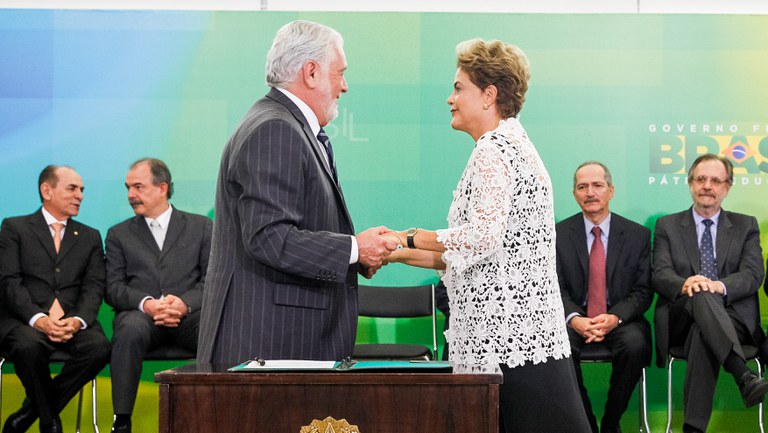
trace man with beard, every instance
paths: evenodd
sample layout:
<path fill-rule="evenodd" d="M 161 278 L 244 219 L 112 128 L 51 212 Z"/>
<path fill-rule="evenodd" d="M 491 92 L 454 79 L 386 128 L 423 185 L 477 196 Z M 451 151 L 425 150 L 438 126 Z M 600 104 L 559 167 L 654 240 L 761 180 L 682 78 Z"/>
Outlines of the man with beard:
<path fill-rule="evenodd" d="M 721 366 L 732 375 L 739 388 L 746 408 L 759 404 L 768 392 L 768 382 L 747 368 L 742 344 L 760 346 L 764 338 L 760 323 L 758 293 L 764 274 L 758 224 L 755 217 L 723 210 L 720 205 L 733 184 L 733 165 L 728 159 L 714 154 L 703 154 L 694 161 L 688 172 L 688 180 L 693 206 L 687 210 L 658 219 L 655 230 L 652 287 L 660 295 L 655 312 L 657 339 L 657 363 L 663 367 L 670 346 L 684 346 L 687 360 L 684 390 L 684 432 L 705 432 L 710 418 L 716 382 Z"/>
<path fill-rule="evenodd" d="M 112 432 L 127 433 L 131 431 L 131 418 L 137 394 L 144 356 L 152 348 L 168 344 L 173 344 L 196 351 L 203 289 L 209 260 L 212 223 L 209 218 L 179 210 L 169 204 L 173 191 L 171 174 L 164 161 L 146 157 L 134 163 L 127 174 L 125 184 L 135 216 L 112 227 L 108 232 L 106 240 L 107 270 L 106 302 L 116 310 L 112 343 L 111 371 L 113 408 L 115 415 Z"/>
<path fill-rule="evenodd" d="M 330 360 L 339 360 L 352 354 L 357 325 L 357 272 L 369 277 L 382 265 L 382 258 L 396 248 L 397 244 L 380 236 L 389 229 L 381 227 L 366 230 L 356 236 L 339 182 L 330 141 L 323 128 L 338 115 L 337 100 L 348 88 L 344 75 L 347 65 L 341 36 L 333 29 L 313 22 L 295 21 L 284 26 L 277 33 L 267 57 L 266 80 L 272 89 L 250 109 L 225 147 L 219 171 L 211 259 L 203 300 L 198 362 L 233 365 L 255 357 Z"/>

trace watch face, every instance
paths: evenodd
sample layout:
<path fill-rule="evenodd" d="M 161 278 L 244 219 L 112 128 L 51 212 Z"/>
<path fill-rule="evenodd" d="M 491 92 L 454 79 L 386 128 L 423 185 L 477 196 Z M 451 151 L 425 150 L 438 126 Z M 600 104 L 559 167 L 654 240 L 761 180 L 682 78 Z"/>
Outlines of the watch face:
<path fill-rule="evenodd" d="M 410 230 L 409 228 L 406 232 L 407 235 L 412 235 L 416 234 L 417 230 L 418 229 L 412 228 Z"/>

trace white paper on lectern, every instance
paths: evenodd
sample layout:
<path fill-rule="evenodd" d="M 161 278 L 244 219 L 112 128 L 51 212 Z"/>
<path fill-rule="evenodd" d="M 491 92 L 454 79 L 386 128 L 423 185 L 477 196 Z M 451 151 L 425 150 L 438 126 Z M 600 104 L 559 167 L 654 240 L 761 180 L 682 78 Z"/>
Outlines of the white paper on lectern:
<path fill-rule="evenodd" d="M 277 369 L 296 370 L 314 370 L 312 369 L 328 370 L 333 369 L 336 362 L 332 361 L 297 360 L 265 360 L 263 366 L 257 361 L 251 361 L 244 367 L 247 369 L 252 369 L 256 370 L 261 369 L 266 369 L 273 370 Z"/>

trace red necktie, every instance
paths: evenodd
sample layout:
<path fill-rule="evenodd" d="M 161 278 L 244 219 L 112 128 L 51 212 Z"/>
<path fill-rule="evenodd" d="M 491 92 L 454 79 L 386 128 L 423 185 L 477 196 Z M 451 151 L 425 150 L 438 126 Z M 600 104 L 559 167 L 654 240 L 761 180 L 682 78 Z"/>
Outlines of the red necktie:
<path fill-rule="evenodd" d="M 606 258 L 605 251 L 601 237 L 601 230 L 599 226 L 596 226 L 591 230 L 595 237 L 593 242 L 590 254 L 587 305 L 587 313 L 588 317 L 594 317 L 598 315 L 606 313 L 607 309 L 606 296 Z"/>

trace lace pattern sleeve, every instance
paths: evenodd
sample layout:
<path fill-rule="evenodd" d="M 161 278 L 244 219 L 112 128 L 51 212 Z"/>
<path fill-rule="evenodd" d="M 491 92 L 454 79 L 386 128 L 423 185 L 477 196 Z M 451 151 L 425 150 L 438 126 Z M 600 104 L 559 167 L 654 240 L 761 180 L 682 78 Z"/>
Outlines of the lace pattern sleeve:
<path fill-rule="evenodd" d="M 444 245 L 447 251 L 443 255 L 443 260 L 458 273 L 464 272 L 467 268 L 483 260 L 503 247 L 511 205 L 510 194 L 512 180 L 509 156 L 505 157 L 504 152 L 495 142 L 497 136 L 491 135 L 487 140 L 481 138 L 455 194 L 455 200 L 465 200 L 464 205 L 457 207 L 465 209 L 466 214 L 458 217 L 463 223 L 447 229 L 437 231 L 438 241 Z M 457 219 L 457 215 L 452 215 L 448 218 L 453 220 Z"/>

